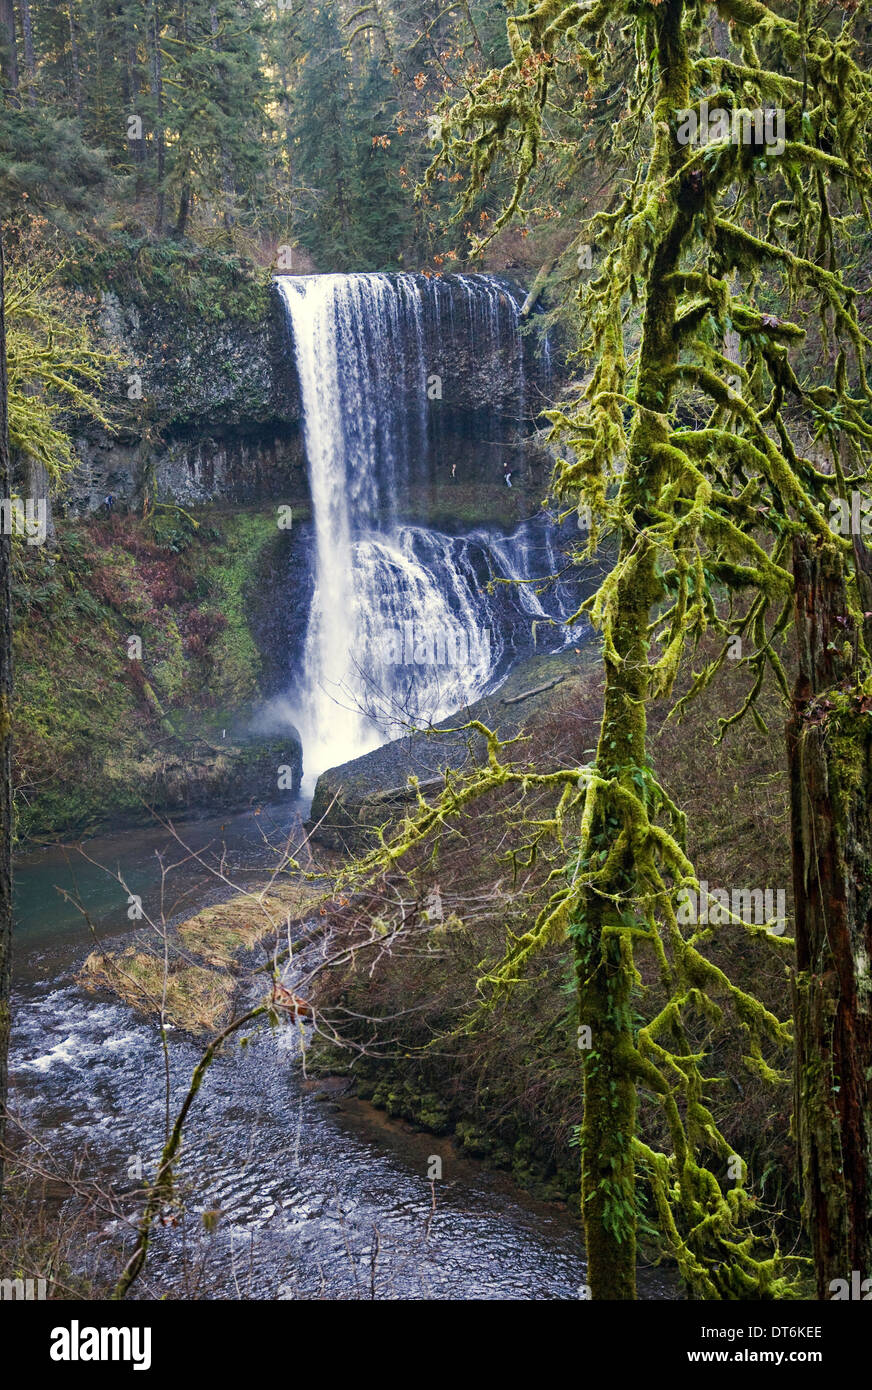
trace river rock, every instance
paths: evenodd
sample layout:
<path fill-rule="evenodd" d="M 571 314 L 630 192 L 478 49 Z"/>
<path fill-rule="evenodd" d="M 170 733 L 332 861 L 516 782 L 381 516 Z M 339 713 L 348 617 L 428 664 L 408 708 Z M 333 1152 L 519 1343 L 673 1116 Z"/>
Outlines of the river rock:
<path fill-rule="evenodd" d="M 316 784 L 308 827 L 315 838 L 336 849 L 355 853 L 377 842 L 377 829 L 397 821 L 415 803 L 416 793 L 407 780 L 414 775 L 424 796 L 433 797 L 444 784 L 444 770 L 471 771 L 487 758 L 486 740 L 479 734 L 461 726 L 477 719 L 505 739 L 513 736 L 559 702 L 599 661 L 599 644 L 590 640 L 582 648 L 534 657 L 517 664 L 501 687 L 430 729 L 418 731 L 323 773 Z"/>
<path fill-rule="evenodd" d="M 134 765 L 125 760 L 104 769 L 111 782 L 116 775 L 126 791 L 132 778 L 142 797 L 142 815 L 132 814 L 129 807 L 113 815 L 114 826 L 152 822 L 154 812 L 179 816 L 238 811 L 277 800 L 278 767 L 288 767 L 291 784 L 282 795 L 297 797 L 302 773 L 302 749 L 298 734 L 290 730 L 280 737 L 249 734 L 218 743 L 213 740 L 174 740 L 155 749 Z"/>

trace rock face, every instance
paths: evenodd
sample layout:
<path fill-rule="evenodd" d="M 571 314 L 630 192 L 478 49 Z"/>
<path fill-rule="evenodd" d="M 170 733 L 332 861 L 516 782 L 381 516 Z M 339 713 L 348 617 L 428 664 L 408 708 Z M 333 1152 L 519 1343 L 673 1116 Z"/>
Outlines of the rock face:
<path fill-rule="evenodd" d="M 139 505 L 146 494 L 188 506 L 215 500 L 240 503 L 298 498 L 306 493 L 298 385 L 283 311 L 273 293 L 262 321 L 229 320 L 211 324 L 161 303 L 147 310 L 122 303 L 109 292 L 103 296 L 102 328 L 129 366 L 117 389 L 126 404 L 124 427 L 112 436 L 101 430 L 84 431 L 75 442 L 81 465 L 70 478 L 58 509 L 74 517 L 95 510 L 109 493 L 122 505 Z"/>
<path fill-rule="evenodd" d="M 426 731 L 409 735 L 341 766 L 328 770 L 318 779 L 310 812 L 310 825 L 317 837 L 333 848 L 358 852 L 376 842 L 378 829 L 397 821 L 415 803 L 416 791 L 408 785 L 408 777 L 414 774 L 425 797 L 434 796 L 444 784 L 443 769 L 470 772 L 487 757 L 487 745 L 482 735 L 458 727 L 477 719 L 506 739 L 513 736 L 563 696 L 570 683 L 591 670 L 599 661 L 599 644 L 589 641 L 578 653 L 573 650 L 532 658 L 517 665 L 500 688 L 435 727 L 443 732 Z"/>
<path fill-rule="evenodd" d="M 245 424 L 299 423 L 301 406 L 283 317 L 273 294 L 263 319 L 252 321 L 241 319 L 208 322 L 171 304 L 156 304 L 148 309 L 122 305 L 112 292 L 103 295 L 102 325 L 105 333 L 130 357 L 139 376 L 148 413 L 171 429 L 191 430 L 196 424 L 208 421 L 216 430 Z"/>
<path fill-rule="evenodd" d="M 110 493 L 120 505 L 140 506 L 145 496 L 189 506 L 214 501 L 233 503 L 299 501 L 308 495 L 299 385 L 284 300 L 274 283 L 262 319 L 208 322 L 169 303 L 143 307 L 122 303 L 113 292 L 103 295 L 102 328 L 128 366 L 116 387 L 124 409 L 124 425 L 114 434 L 87 428 L 75 440 L 81 464 L 70 477 L 56 510 L 73 518 L 96 510 Z M 519 341 L 529 388 L 521 400 L 509 387 L 508 363 L 488 347 L 484 326 L 470 318 L 461 278 L 448 276 L 436 286 L 417 276 L 426 307 L 420 322 L 428 374 L 427 428 L 434 447 L 435 471 L 459 482 L 492 482 L 503 470 L 494 462 L 503 444 L 531 431 L 535 415 L 548 398 L 554 367 L 536 332 L 524 332 Z M 543 472 L 543 454 L 532 446 L 517 451 L 517 476 Z M 453 324 L 449 360 L 439 348 L 438 322 Z M 497 292 L 518 303 L 523 289 L 506 281 Z M 396 390 L 422 391 L 416 366 L 412 382 L 396 381 Z M 419 359 L 409 350 L 410 369 Z"/>
<path fill-rule="evenodd" d="M 72 795 L 34 798 L 19 821 L 19 833 L 25 845 L 56 841 L 70 835 L 88 834 L 100 829 L 115 831 L 154 824 L 155 816 L 170 816 L 176 820 L 247 810 L 298 798 L 302 773 L 302 749 L 298 735 L 287 726 L 281 736 L 248 734 L 220 741 L 211 733 L 209 738 L 166 739 L 138 758 L 119 754 L 111 763 L 95 766 L 88 787 L 90 801 Z M 278 769 L 283 769 L 281 788 Z"/>
<path fill-rule="evenodd" d="M 221 744 L 201 739 L 187 750 L 178 745 L 174 751 L 153 753 L 145 762 L 124 771 L 127 777 L 134 776 L 146 804 L 138 816 L 128 809 L 119 815 L 125 824 L 151 823 L 151 807 L 161 813 L 185 816 L 222 810 L 236 811 L 273 801 L 277 798 L 278 768 L 287 768 L 285 796 L 298 796 L 302 772 L 302 751 L 299 737 L 289 730 L 281 738 L 252 736 Z"/>
<path fill-rule="evenodd" d="M 141 440 L 120 440 L 101 433 L 78 438 L 76 448 L 82 464 L 74 472 L 58 509 L 65 515 L 78 517 L 97 510 L 110 493 L 121 505 L 138 506 L 151 485 L 155 499 L 190 506 L 216 501 L 241 504 L 270 500 L 292 502 L 308 494 L 300 435 L 292 429 L 275 423 L 265 427 L 246 426 L 220 432 L 211 428 L 195 435 L 185 433 L 167 437 L 161 445 L 146 444 Z"/>

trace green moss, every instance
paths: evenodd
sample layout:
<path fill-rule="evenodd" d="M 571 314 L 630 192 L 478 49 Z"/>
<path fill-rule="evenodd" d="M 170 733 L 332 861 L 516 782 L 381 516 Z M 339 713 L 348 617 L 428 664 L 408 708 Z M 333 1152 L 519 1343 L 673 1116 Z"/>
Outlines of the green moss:
<path fill-rule="evenodd" d="M 267 311 L 269 273 L 230 252 L 206 248 L 170 238 L 156 240 L 132 228 L 111 234 L 102 246 L 86 245 L 71 257 L 77 283 L 92 291 L 110 290 L 147 311 L 157 303 L 172 304 L 210 323 L 236 318 L 251 323 L 261 323 Z"/>
<path fill-rule="evenodd" d="M 183 741 L 225 727 L 258 696 L 262 662 L 249 625 L 251 590 L 256 587 L 265 548 L 276 536 L 274 512 L 241 511 L 228 516 L 215 510 L 201 514 L 201 524 L 180 548 L 175 535 L 132 517 L 59 524 L 57 550 L 17 548 L 13 578 L 15 669 L 16 812 L 19 837 L 26 839 L 91 829 L 104 822 L 140 821 L 146 813 L 141 802 L 162 785 L 161 763 L 155 752 L 184 761 L 191 746 Z M 225 772 L 248 765 L 255 769 L 265 750 L 256 745 L 237 747 L 222 743 Z M 208 775 L 209 751 L 200 744 L 190 772 L 193 779 Z M 129 636 L 142 638 L 142 662 L 128 659 Z M 220 765 L 213 758 L 216 796 L 220 781 Z"/>
<path fill-rule="evenodd" d="M 163 624 L 162 643 L 165 654 L 154 666 L 154 682 L 168 703 L 175 704 L 183 693 L 188 682 L 188 674 L 185 659 L 182 637 L 177 625 L 172 616 L 167 616 Z"/>
<path fill-rule="evenodd" d="M 257 695 L 261 666 L 261 657 L 249 627 L 248 616 L 251 589 L 256 586 L 264 549 L 277 537 L 274 511 L 262 513 L 240 511 L 223 519 L 223 540 L 209 552 L 209 577 L 218 608 L 227 624 L 216 637 L 214 662 L 221 669 L 223 685 L 222 704 L 226 703 L 231 709 L 252 699 Z"/>
<path fill-rule="evenodd" d="M 829 748 L 828 767 L 837 779 L 842 811 L 850 810 L 852 799 L 866 794 L 869 771 L 870 737 L 869 729 L 872 724 L 872 715 L 858 713 L 858 705 L 869 696 L 872 682 L 868 680 L 849 693 L 842 691 L 830 691 L 833 709 L 826 721 Z M 844 832 L 844 822 L 840 828 Z"/>

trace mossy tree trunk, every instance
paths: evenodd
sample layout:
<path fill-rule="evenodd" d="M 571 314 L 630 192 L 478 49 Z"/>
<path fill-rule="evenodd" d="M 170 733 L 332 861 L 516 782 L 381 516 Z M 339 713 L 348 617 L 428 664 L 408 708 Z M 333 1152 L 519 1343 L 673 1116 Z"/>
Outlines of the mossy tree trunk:
<path fill-rule="evenodd" d="M 11 538 L 0 530 L 0 1204 L 3 1190 L 3 1146 L 5 1139 L 8 1084 L 8 1052 L 10 1028 L 11 950 L 12 922 L 11 869 L 11 829 L 12 807 L 11 782 L 11 701 L 12 686 L 11 665 L 10 559 Z M 4 263 L 2 237 L 0 237 L 0 497 L 9 498 L 11 485 L 8 435 L 6 347 L 4 305 Z"/>
<path fill-rule="evenodd" d="M 849 611 L 842 564 L 834 548 L 802 536 L 794 542 L 799 669 L 788 732 L 790 774 L 796 953 L 794 992 L 796 1047 L 794 1112 L 805 1216 L 812 1241 L 819 1298 L 831 1297 L 831 1280 L 872 1275 L 872 838 L 872 706 L 867 679 L 865 691 L 859 667 L 857 633 Z M 859 569 L 860 588 L 866 587 L 863 572 Z"/>
<path fill-rule="evenodd" d="M 632 795 L 634 775 L 646 765 L 646 708 L 649 673 L 649 622 L 662 590 L 656 567 L 656 549 L 645 529 L 651 527 L 650 499 L 658 496 L 663 480 L 662 447 L 669 442 L 670 377 L 678 358 L 678 337 L 674 330 L 678 298 L 671 277 L 677 271 L 692 215 L 673 176 L 686 158 L 675 137 L 675 113 L 689 102 L 689 61 L 683 28 L 684 0 L 668 0 L 655 13 L 659 85 L 654 116 L 659 125 L 651 160 L 660 170 L 664 204 L 661 239 L 652 260 L 639 361 L 637 403 L 622 492 L 626 505 L 620 557 L 624 569 L 615 596 L 614 652 L 605 652 L 605 697 L 596 764 L 601 775 L 625 784 Z M 591 1027 L 592 1045 L 584 1060 L 584 1115 L 581 1133 L 582 1201 L 591 1294 L 594 1299 L 634 1299 L 636 1253 L 635 1140 L 637 1072 L 634 1063 L 632 992 L 635 975 L 631 940 L 615 900 L 635 890 L 636 868 L 631 847 L 616 867 L 611 902 L 600 886 L 588 889 L 574 935 L 580 1023 Z M 594 826 L 590 842 L 601 850 L 613 841 L 613 830 L 604 822 Z"/>

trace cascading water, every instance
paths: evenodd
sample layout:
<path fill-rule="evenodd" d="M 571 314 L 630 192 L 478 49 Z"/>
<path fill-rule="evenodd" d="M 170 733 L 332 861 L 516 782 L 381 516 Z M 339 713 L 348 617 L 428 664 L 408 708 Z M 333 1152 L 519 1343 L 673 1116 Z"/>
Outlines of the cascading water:
<path fill-rule="evenodd" d="M 524 356 L 517 302 L 502 284 L 490 276 L 453 276 L 446 279 L 409 275 L 327 274 L 278 279 L 288 314 L 302 397 L 304 434 L 315 523 L 315 586 L 304 647 L 298 713 L 307 778 L 371 749 L 415 725 L 436 721 L 488 691 L 511 664 L 520 623 L 529 641 L 530 621 L 557 620 L 574 608 L 555 587 L 547 609 L 531 584 L 508 587 L 491 581 L 540 579 L 559 568 L 550 528 L 542 520 L 524 523 L 511 537 L 482 527 L 460 537 L 397 522 L 397 500 L 403 490 L 431 476 L 433 446 L 428 436 L 428 401 L 442 384 L 438 369 L 460 350 L 485 363 L 498 363 L 518 423 L 525 410 Z M 568 635 L 563 627 L 552 645 L 561 645 Z M 490 421 L 486 432 L 498 434 L 501 426 Z"/>

